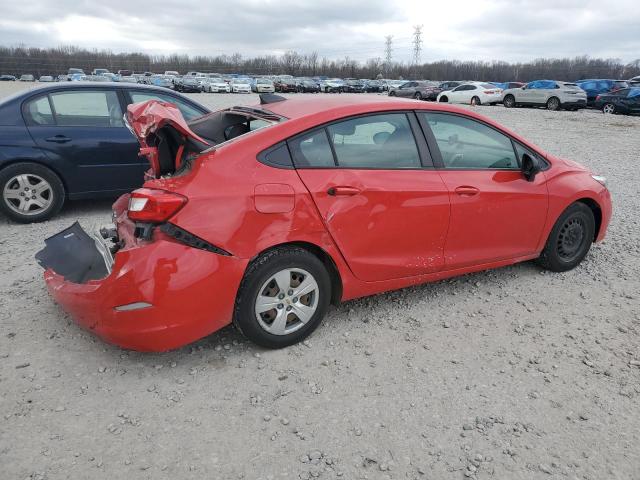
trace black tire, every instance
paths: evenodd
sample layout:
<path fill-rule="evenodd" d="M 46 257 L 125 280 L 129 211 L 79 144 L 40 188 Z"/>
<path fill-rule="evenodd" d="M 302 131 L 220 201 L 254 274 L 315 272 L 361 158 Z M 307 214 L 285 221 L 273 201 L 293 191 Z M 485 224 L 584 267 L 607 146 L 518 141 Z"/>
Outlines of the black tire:
<path fill-rule="evenodd" d="M 546 104 L 546 109 L 552 111 L 556 111 L 560 109 L 561 105 L 561 104 L 560 100 L 556 97 L 552 97 L 550 98 L 549 98 Z"/>
<path fill-rule="evenodd" d="M 233 322 L 240 332 L 254 343 L 267 348 L 283 348 L 300 342 L 313 332 L 320 324 L 325 315 L 331 300 L 331 283 L 329 275 L 323 263 L 316 256 L 301 248 L 291 246 L 276 248 L 262 255 L 252 262 L 247 269 L 239 288 L 235 306 Z M 269 332 L 259 324 L 255 311 L 255 303 L 260 290 L 264 283 L 277 273 L 285 269 L 297 269 L 308 271 L 318 284 L 318 301 L 316 309 L 308 322 L 294 332 L 278 335 Z"/>
<path fill-rule="evenodd" d="M 444 96 L 441 96 L 439 102 L 442 103 L 448 103 L 448 97 Z"/>
<path fill-rule="evenodd" d="M 503 103 L 504 107 L 508 108 L 512 108 L 515 107 L 515 97 L 512 95 L 508 95 L 503 99 Z"/>
<path fill-rule="evenodd" d="M 420 92 L 416 92 L 414 95 L 414 99 L 418 100 L 422 100 L 422 96 Z"/>
<path fill-rule="evenodd" d="M 15 221 L 21 223 L 31 223 L 44 221 L 56 215 L 61 209 L 65 200 L 65 191 L 63 183 L 57 175 L 48 168 L 36 163 L 22 162 L 7 166 L 0 171 L 0 209 L 6 216 Z M 40 212 L 29 214 L 22 214 L 14 210 L 10 205 L 11 200 L 5 198 L 5 187 L 15 182 L 15 177 L 19 175 L 31 175 L 39 177 L 50 185 L 50 201 L 47 207 Z"/>
<path fill-rule="evenodd" d="M 396 96 L 396 92 L 392 90 L 393 91 L 389 91 L 388 96 Z"/>
<path fill-rule="evenodd" d="M 473 96 L 471 100 L 471 105 L 475 106 L 479 106 L 481 105 L 481 101 L 478 96 Z"/>
<path fill-rule="evenodd" d="M 537 261 L 543 268 L 556 272 L 563 272 L 573 269 L 584 259 L 590 248 L 595 236 L 595 219 L 592 211 L 585 203 L 577 202 L 568 207 L 560 216 L 552 229 L 543 251 Z"/>

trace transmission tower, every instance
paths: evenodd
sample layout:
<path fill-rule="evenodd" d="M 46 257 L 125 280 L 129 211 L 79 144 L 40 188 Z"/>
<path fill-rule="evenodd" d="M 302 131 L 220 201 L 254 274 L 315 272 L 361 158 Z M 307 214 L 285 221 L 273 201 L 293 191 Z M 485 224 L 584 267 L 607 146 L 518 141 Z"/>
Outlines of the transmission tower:
<path fill-rule="evenodd" d="M 414 25 L 413 42 L 413 56 L 414 64 L 417 65 L 419 64 L 422 47 L 422 31 L 423 25 Z"/>
<path fill-rule="evenodd" d="M 390 64 L 391 66 L 392 56 L 392 41 L 393 37 L 392 35 L 389 35 L 385 36 L 385 62 L 389 68 Z"/>

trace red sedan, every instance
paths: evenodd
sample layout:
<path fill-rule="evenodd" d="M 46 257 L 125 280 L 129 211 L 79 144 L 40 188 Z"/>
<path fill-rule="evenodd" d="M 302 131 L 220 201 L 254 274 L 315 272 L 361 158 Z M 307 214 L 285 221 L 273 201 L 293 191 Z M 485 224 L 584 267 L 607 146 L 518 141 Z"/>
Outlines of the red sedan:
<path fill-rule="evenodd" d="M 135 350 L 158 351 L 179 347 L 208 335 L 233 322 L 251 341 L 273 349 L 300 342 L 319 325 L 330 304 L 417 284 L 535 259 L 542 267 L 557 272 L 572 269 L 582 261 L 593 243 L 603 240 L 613 210 L 604 179 L 576 163 L 553 156 L 485 117 L 453 106 L 381 97 L 351 96 L 293 99 L 263 94 L 261 105 L 221 110 L 187 123 L 173 105 L 155 101 L 129 106 L 128 120 L 152 166 L 144 187 L 120 198 L 113 206 L 114 225 L 91 237 L 77 224 L 46 240 L 47 246 L 38 255 L 51 296 L 81 324 L 109 342 Z"/>

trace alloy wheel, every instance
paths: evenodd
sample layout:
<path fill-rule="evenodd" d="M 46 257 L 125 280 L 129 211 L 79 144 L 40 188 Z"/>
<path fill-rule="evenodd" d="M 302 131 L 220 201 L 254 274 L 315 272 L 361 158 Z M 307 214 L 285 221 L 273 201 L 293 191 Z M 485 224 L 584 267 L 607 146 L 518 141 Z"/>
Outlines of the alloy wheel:
<path fill-rule="evenodd" d="M 607 103 L 609 104 L 605 104 L 603 108 L 603 113 L 608 114 L 613 114 L 615 111 L 615 107 L 613 104 Z"/>
<path fill-rule="evenodd" d="M 558 109 L 560 105 L 559 102 L 559 100 L 554 97 L 548 100 L 547 107 L 548 109 L 554 111 Z"/>
<path fill-rule="evenodd" d="M 300 329 L 311 320 L 317 309 L 319 298 L 319 287 L 315 278 L 305 270 L 297 268 L 287 268 L 276 273 L 263 283 L 255 300 L 255 316 L 260 326 L 269 333 L 275 335 L 287 335 Z"/>
<path fill-rule="evenodd" d="M 20 174 L 11 178 L 5 185 L 3 192 L 3 199 L 8 207 L 15 212 L 21 215 L 37 215 L 48 209 L 51 205 L 54 199 L 54 194 L 51 185 L 43 178 L 34 174 Z"/>

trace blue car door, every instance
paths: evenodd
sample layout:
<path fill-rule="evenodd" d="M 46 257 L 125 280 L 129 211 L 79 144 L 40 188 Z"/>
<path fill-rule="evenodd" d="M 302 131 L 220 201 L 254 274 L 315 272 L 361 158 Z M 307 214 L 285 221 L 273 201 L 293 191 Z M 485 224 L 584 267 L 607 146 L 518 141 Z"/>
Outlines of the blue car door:
<path fill-rule="evenodd" d="M 121 98 L 117 90 L 98 87 L 56 91 L 33 99 L 26 103 L 23 109 L 29 132 L 37 146 L 46 154 L 62 176 L 71 197 L 114 195 L 142 186 L 144 173 L 149 164 L 138 156 L 138 142 L 124 124 Z"/>

